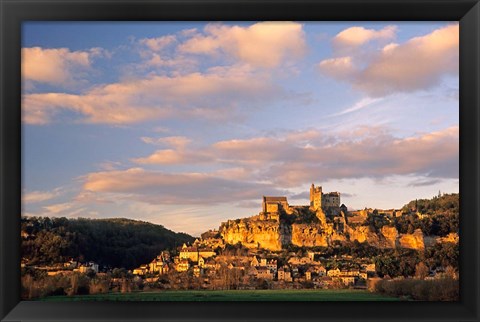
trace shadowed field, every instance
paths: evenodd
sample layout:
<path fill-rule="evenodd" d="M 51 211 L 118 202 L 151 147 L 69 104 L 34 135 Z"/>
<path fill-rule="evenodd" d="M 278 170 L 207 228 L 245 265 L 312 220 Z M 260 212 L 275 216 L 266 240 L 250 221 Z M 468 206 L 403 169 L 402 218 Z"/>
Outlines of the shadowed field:
<path fill-rule="evenodd" d="M 398 298 L 390 297 L 361 290 L 217 290 L 212 291 L 172 291 L 150 292 L 118 293 L 99 294 L 91 295 L 63 296 L 51 296 L 40 300 L 46 301 L 398 301 Z"/>

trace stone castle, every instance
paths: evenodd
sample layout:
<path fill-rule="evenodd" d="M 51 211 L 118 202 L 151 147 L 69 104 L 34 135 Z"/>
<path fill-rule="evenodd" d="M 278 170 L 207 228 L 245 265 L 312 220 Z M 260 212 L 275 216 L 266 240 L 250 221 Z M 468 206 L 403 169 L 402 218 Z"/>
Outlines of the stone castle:
<path fill-rule="evenodd" d="M 310 188 L 310 202 L 309 206 L 311 210 L 316 211 L 321 209 L 326 210 L 332 208 L 340 208 L 340 193 L 336 192 L 322 193 L 322 187 L 320 186 L 315 187 L 313 182 Z M 286 196 L 279 197 L 263 196 L 262 209 L 263 213 L 268 214 L 266 213 L 274 214 L 279 212 L 283 210 L 288 214 L 292 214 L 292 207 L 289 206 Z"/>
<path fill-rule="evenodd" d="M 240 243 L 249 248 L 263 248 L 276 251 L 292 245 L 306 247 L 327 247 L 337 242 L 346 243 L 357 241 L 361 243 L 366 242 L 370 245 L 381 248 L 394 248 L 399 246 L 408 248 L 423 249 L 424 241 L 422 232 L 418 230 L 411 234 L 399 234 L 395 227 L 384 227 L 379 231 L 372 231 L 368 225 L 361 225 L 367 217 L 367 210 L 357 214 L 353 212 L 349 212 L 346 206 L 340 203 L 340 192 L 323 193 L 322 187 L 312 184 L 310 188 L 310 203 L 306 205 L 289 205 L 287 197 L 263 196 L 262 203 L 262 211 L 257 215 L 250 217 L 227 221 L 221 224 L 218 231 L 224 243 L 235 244 Z"/>

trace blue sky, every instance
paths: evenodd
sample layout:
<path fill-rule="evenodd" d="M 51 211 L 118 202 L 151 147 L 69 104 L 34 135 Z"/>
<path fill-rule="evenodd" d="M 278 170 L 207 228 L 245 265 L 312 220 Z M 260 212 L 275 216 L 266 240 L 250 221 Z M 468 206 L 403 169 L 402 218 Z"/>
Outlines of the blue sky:
<path fill-rule="evenodd" d="M 23 83 L 22 107 L 23 129 L 23 215 L 107 218 L 126 217 L 162 224 L 171 229 L 198 235 L 228 219 L 253 215 L 260 211 L 261 195 L 287 195 L 291 204 L 307 204 L 309 185 L 313 182 L 328 191 L 340 191 L 342 202 L 352 209 L 368 207 L 397 208 L 415 198 L 428 198 L 441 192 L 458 192 L 458 134 L 459 116 L 458 93 L 458 24 L 449 22 L 274 22 L 30 22 L 23 25 L 22 71 Z"/>

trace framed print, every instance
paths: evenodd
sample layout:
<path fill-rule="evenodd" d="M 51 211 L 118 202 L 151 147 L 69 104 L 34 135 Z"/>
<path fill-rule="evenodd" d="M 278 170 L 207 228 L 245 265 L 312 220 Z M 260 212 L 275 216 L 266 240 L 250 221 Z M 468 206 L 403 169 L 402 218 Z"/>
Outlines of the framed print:
<path fill-rule="evenodd" d="M 1 217 L 1 321 L 176 321 L 272 321 L 322 320 L 357 321 L 478 321 L 479 179 L 479 1 L 235 1 L 25 1 L 1 0 Z"/>

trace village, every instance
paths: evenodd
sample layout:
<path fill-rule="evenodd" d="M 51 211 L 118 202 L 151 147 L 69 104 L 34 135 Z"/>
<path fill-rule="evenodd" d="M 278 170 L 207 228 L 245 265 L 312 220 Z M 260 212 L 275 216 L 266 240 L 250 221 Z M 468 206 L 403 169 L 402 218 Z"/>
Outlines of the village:
<path fill-rule="evenodd" d="M 383 242 L 375 245 L 364 241 L 345 239 L 348 227 L 350 233 L 355 232 L 348 225 L 363 224 L 367 218 L 380 218 L 381 222 L 388 222 L 396 218 L 407 218 L 420 217 L 416 207 L 404 210 L 389 210 L 367 209 L 356 211 L 347 211 L 347 207 L 340 203 L 340 192 L 322 193 L 322 187 L 315 187 L 313 183 L 310 190 L 310 205 L 290 206 L 286 197 L 263 197 L 261 213 L 244 219 L 230 220 L 221 224 L 219 229 L 209 230 L 193 241 L 173 248 L 163 249 L 150 261 L 130 270 L 120 267 L 102 266 L 92 261 L 83 261 L 72 258 L 66 262 L 43 266 L 31 266 L 26 258 L 22 263 L 22 268 L 42 272 L 50 277 L 69 278 L 75 286 L 78 276 L 89 277 L 83 283 L 88 286 L 88 292 L 122 292 L 157 290 L 214 290 L 303 289 L 340 289 L 349 288 L 374 290 L 379 282 L 400 281 L 407 279 L 438 280 L 449 276 L 458 281 L 458 272 L 450 267 L 439 265 L 427 267 L 421 260 L 414 258 L 425 248 L 423 234 L 395 234 L 390 241 L 383 235 Z M 304 228 L 295 236 L 295 224 L 291 224 L 290 240 L 283 238 L 288 235 L 288 222 L 294 220 L 308 220 L 309 216 L 316 219 L 318 224 L 297 224 Z M 458 243 L 458 235 L 450 234 L 444 238 L 432 239 L 429 243 L 441 244 L 445 241 Z M 376 242 L 380 235 L 374 232 L 376 223 L 371 223 L 368 231 L 366 236 Z M 307 239 L 313 228 L 318 229 L 318 239 Z M 378 231 L 387 232 L 393 230 L 383 228 Z M 76 287 L 75 293 L 81 292 L 81 288 Z M 392 260 L 398 262 L 392 266 Z"/>
<path fill-rule="evenodd" d="M 260 288 L 277 289 L 302 288 L 342 288 L 347 287 L 366 288 L 368 278 L 375 278 L 375 264 L 368 259 L 364 259 L 356 268 L 344 269 L 337 268 L 326 270 L 325 259 L 321 257 L 321 253 L 309 251 L 303 256 L 293 252 L 287 253 L 260 252 L 256 250 L 249 250 L 245 254 L 233 255 L 218 254 L 203 241 L 197 240 L 190 246 L 184 245 L 178 250 L 178 254 L 171 259 L 169 251 L 164 251 L 151 262 L 133 270 L 133 274 L 148 283 L 154 283 L 159 280 L 174 277 L 180 282 L 184 279 L 192 278 L 197 279 L 197 283 L 201 289 L 256 289 Z M 351 258 L 338 258 L 338 263 L 351 262 Z M 173 269 L 175 274 L 170 273 Z"/>

